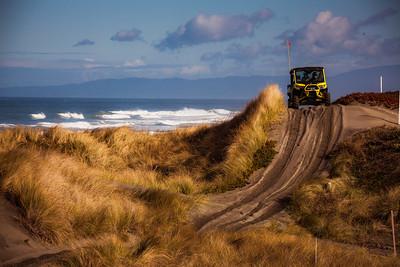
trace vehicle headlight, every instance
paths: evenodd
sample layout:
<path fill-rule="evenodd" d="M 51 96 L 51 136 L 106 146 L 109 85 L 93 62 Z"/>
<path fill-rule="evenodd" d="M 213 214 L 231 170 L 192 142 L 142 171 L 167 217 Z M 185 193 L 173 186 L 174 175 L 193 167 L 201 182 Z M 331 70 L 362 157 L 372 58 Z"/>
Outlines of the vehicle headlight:
<path fill-rule="evenodd" d="M 320 84 L 319 89 L 325 89 L 325 86 L 321 85 Z"/>

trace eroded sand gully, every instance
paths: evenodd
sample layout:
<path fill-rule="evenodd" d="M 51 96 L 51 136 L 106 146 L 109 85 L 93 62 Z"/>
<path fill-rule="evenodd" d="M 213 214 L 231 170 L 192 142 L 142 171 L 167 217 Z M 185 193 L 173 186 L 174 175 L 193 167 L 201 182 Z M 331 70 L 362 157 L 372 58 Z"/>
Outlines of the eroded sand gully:
<path fill-rule="evenodd" d="M 221 194 L 211 195 L 208 202 L 194 211 L 194 223 L 200 231 L 215 228 L 221 228 L 229 230 L 239 230 L 266 220 L 271 216 L 284 208 L 283 199 L 289 196 L 292 191 L 304 180 L 321 174 L 327 167 L 326 155 L 343 139 L 358 131 L 383 125 L 392 126 L 397 126 L 397 113 L 383 108 L 360 106 L 348 106 L 334 105 L 329 107 L 319 107 L 296 110 L 289 110 L 276 140 L 278 144 L 277 148 L 278 154 L 266 169 L 253 176 L 249 184 L 245 187 Z"/>

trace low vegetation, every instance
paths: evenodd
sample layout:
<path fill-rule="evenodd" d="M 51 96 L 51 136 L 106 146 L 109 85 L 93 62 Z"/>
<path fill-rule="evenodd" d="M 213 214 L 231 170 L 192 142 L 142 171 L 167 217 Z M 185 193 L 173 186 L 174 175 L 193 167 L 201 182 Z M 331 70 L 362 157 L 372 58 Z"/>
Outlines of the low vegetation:
<path fill-rule="evenodd" d="M 54 246 L 70 246 L 76 248 L 65 255 L 52 259 L 51 266 L 296 266 L 314 266 L 314 237 L 303 230 L 292 233 L 283 233 L 267 227 L 239 232 L 212 231 L 200 234 L 193 228 L 188 216 L 192 207 L 205 199 L 205 192 L 221 192 L 243 185 L 253 171 L 266 166 L 274 157 L 274 142 L 267 137 L 272 123 L 279 122 L 285 110 L 282 96 L 276 86 L 271 86 L 248 104 L 245 110 L 230 120 L 219 124 L 151 134 L 124 128 L 74 132 L 59 128 L 43 129 L 21 128 L 8 129 L 0 132 L 0 180 L 2 193 L 18 209 L 18 220 L 37 239 Z M 366 231 L 382 225 L 387 229 L 388 210 L 399 208 L 398 168 L 388 168 L 383 161 L 379 161 L 381 172 L 372 169 L 361 169 L 364 160 L 377 160 L 382 150 L 386 159 L 397 161 L 399 149 L 398 131 L 384 129 L 373 132 L 375 143 L 366 142 L 371 139 L 365 133 L 346 143 L 331 157 L 337 178 L 325 181 L 334 184 L 328 193 L 323 182 L 317 181 L 302 188 L 295 196 L 292 207 L 299 221 L 317 235 L 348 241 L 348 235 L 340 235 L 337 226 L 346 226 L 346 233 L 353 233 L 352 238 L 358 238 Z M 361 248 L 348 249 L 330 242 L 320 241 L 318 263 L 322 266 L 397 266 L 398 260 L 374 255 Z M 377 177 L 384 177 L 384 182 L 370 183 L 371 178 L 378 182 Z M 354 158 L 355 154 L 364 155 L 364 158 Z M 369 159 L 370 151 L 377 158 Z M 356 174 L 369 180 L 352 177 Z M 335 211 L 339 206 L 341 214 Z"/>
<path fill-rule="evenodd" d="M 190 247 L 201 240 L 188 223 L 188 212 L 192 206 L 205 198 L 203 192 L 224 191 L 244 184 L 253 170 L 266 166 L 274 156 L 274 143 L 268 139 L 268 130 L 271 124 L 281 119 L 284 109 L 283 97 L 276 86 L 271 86 L 246 106 L 244 111 L 231 120 L 219 124 L 151 134 L 131 130 L 127 128 L 103 129 L 81 132 L 69 131 L 58 127 L 49 129 L 19 128 L 7 129 L 0 132 L 0 165 L 1 189 L 7 199 L 19 209 L 19 222 L 38 239 L 56 245 L 74 244 L 85 247 L 69 260 L 82 265 L 109 265 L 113 262 L 130 262 L 139 264 L 162 261 L 170 262 L 182 260 L 180 256 L 190 251 Z M 188 254 L 187 263 L 194 256 Z M 191 237 L 198 241 L 188 242 Z M 82 242 L 89 245 L 78 245 Z"/>
<path fill-rule="evenodd" d="M 389 91 L 391 92 L 377 93 L 372 92 L 370 93 L 354 93 L 341 97 L 333 103 L 336 104 L 348 105 L 357 103 L 370 105 L 371 106 L 380 106 L 391 109 L 399 109 L 399 91 Z"/>
<path fill-rule="evenodd" d="M 338 147 L 330 156 L 332 167 L 331 178 L 314 180 L 300 188 L 293 196 L 291 210 L 298 222 L 317 236 L 352 243 L 360 244 L 375 247 L 391 247 L 391 234 L 390 213 L 392 209 L 396 217 L 396 229 L 399 229 L 400 215 L 400 130 L 396 128 L 375 128 L 355 135 Z"/>
<path fill-rule="evenodd" d="M 192 231 L 182 229 L 172 237 L 168 232 L 166 238 L 152 239 L 145 239 L 138 243 L 128 246 L 118 238 L 110 237 L 102 242 L 96 242 L 91 247 L 81 250 L 73 256 L 57 261 L 58 265 L 81 266 L 315 266 L 315 239 L 308 235 L 299 236 L 272 232 L 265 229 L 250 230 L 239 232 L 226 232 L 220 231 L 207 233 L 199 235 Z M 394 258 L 373 255 L 364 249 L 354 247 L 347 249 L 340 245 L 320 240 L 318 254 L 318 266 L 397 266 L 398 261 Z"/>

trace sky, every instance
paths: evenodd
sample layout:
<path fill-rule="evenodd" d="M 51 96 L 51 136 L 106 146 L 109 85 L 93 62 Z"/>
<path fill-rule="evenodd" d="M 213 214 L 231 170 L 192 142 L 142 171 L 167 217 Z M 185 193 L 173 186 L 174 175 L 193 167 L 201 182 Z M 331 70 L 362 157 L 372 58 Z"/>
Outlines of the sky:
<path fill-rule="evenodd" d="M 333 74 L 373 66 L 394 65 L 400 63 L 400 1 L 396 0 L 308 1 L 214 0 L 192 1 L 176 0 L 164 1 L 158 0 L 114 1 L 92 0 L 82 1 L 40 0 L 36 1 L 2 0 L 0 4 L 0 68 L 21 68 L 82 72 L 83 80 L 107 78 L 136 77 L 158 78 L 179 77 L 192 79 L 210 77 L 221 77 L 233 75 L 287 75 L 288 65 L 286 42 L 290 39 L 292 50 L 292 66 L 323 65 Z"/>

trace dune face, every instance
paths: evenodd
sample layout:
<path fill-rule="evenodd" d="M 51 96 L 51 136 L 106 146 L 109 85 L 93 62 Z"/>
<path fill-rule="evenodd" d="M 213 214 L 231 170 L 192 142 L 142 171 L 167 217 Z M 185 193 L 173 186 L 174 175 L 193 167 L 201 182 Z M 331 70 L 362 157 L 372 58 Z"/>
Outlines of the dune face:
<path fill-rule="evenodd" d="M 397 126 L 397 114 L 393 111 L 375 107 L 359 106 L 347 106 L 335 105 L 327 108 L 319 107 L 310 109 L 294 110 L 288 110 L 286 124 L 283 125 L 277 141 L 279 145 L 278 152 L 270 165 L 262 172 L 255 175 L 250 184 L 242 188 L 222 194 L 210 196 L 210 202 L 199 208 L 194 220 L 199 230 L 203 231 L 215 228 L 221 228 L 231 230 L 240 230 L 263 222 L 271 216 L 284 208 L 284 199 L 303 181 L 317 175 L 321 175 L 326 167 L 327 162 L 325 158 L 328 153 L 332 151 L 336 144 L 355 132 L 365 129 L 386 125 Z"/>

